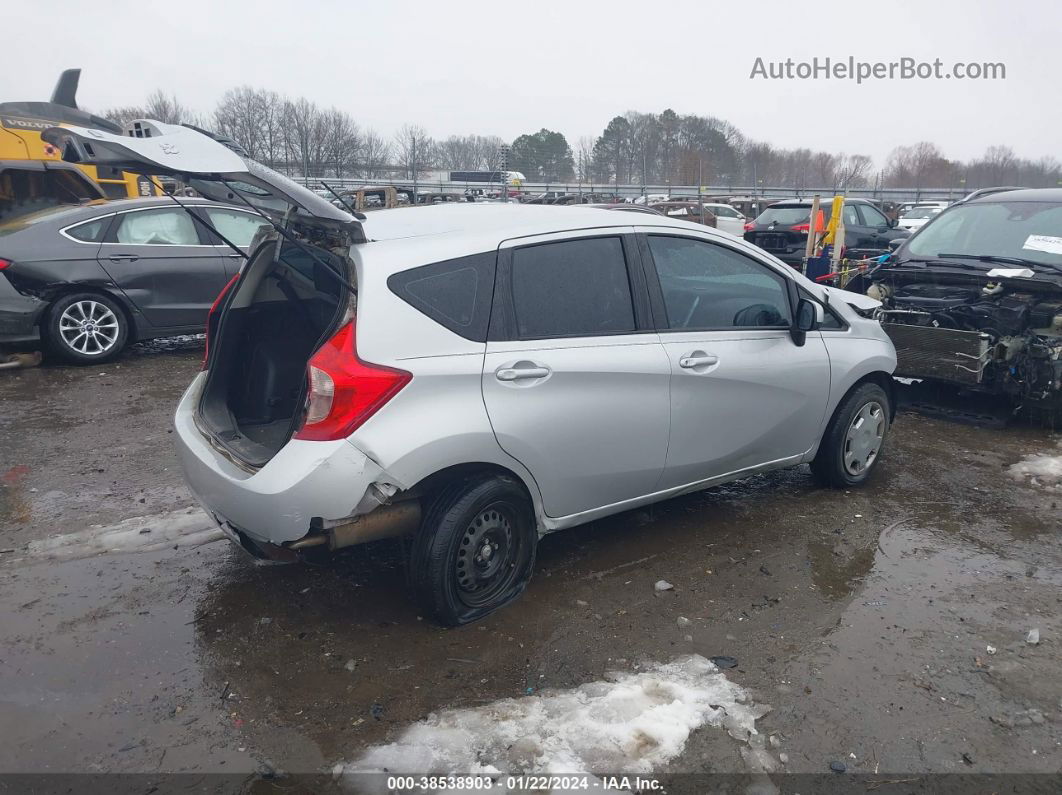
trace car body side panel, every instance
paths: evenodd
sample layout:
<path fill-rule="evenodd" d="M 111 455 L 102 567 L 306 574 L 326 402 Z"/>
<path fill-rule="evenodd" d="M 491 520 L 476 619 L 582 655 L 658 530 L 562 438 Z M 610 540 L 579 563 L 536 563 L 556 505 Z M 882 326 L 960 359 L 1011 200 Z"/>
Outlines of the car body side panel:
<path fill-rule="evenodd" d="M 409 305 L 389 290 L 386 278 L 396 270 L 392 250 L 405 268 L 484 250 L 474 243 L 472 252 L 466 248 L 422 245 L 412 240 L 408 246 L 372 243 L 350 249 L 356 264 L 359 292 L 355 333 L 358 356 L 365 361 L 403 369 L 413 374 L 412 380 L 349 439 L 390 475 L 398 489 L 409 489 L 427 477 L 454 465 L 480 463 L 502 467 L 515 473 L 528 488 L 542 525 L 543 516 L 538 486 L 528 470 L 499 447 L 485 409 L 480 384 L 486 345 L 462 338 Z"/>
<path fill-rule="evenodd" d="M 668 360 L 655 332 L 629 335 L 489 343 L 483 370 L 483 397 L 500 446 L 527 466 L 539 482 L 548 515 L 555 517 L 581 512 L 646 494 L 654 490 L 664 466 L 670 422 L 670 370 Z M 545 369 L 547 377 L 507 382 L 498 377 L 506 370 L 532 366 Z"/>
<path fill-rule="evenodd" d="M 788 331 L 743 330 L 739 328 L 727 331 L 661 333 L 661 339 L 670 357 L 672 369 L 672 427 L 666 468 L 659 488 L 669 488 L 771 461 L 801 455 L 817 444 L 830 391 L 831 367 L 820 333 L 809 333 L 803 346 L 795 346 Z M 683 358 L 705 352 L 717 358 L 716 364 L 705 368 L 685 369 L 679 365 Z"/>
<path fill-rule="evenodd" d="M 540 529 L 545 527 L 540 493 L 536 481 L 522 464 L 507 454 L 498 444 L 484 405 L 480 382 L 485 354 L 478 353 L 408 359 L 395 364 L 412 373 L 413 379 L 376 414 L 350 437 L 350 441 L 387 473 L 398 490 L 409 489 L 429 476 L 455 465 L 468 464 L 487 464 L 512 470 L 527 487 L 539 518 Z M 358 335 L 366 333 L 359 318 Z"/>
<path fill-rule="evenodd" d="M 883 373 L 891 376 L 896 367 L 895 347 L 876 321 L 861 321 L 878 328 L 880 335 L 862 335 L 859 327 L 855 326 L 844 331 L 822 331 L 822 337 L 830 357 L 831 374 L 831 385 L 829 401 L 822 429 L 833 415 L 841 400 L 855 384 L 872 374 Z M 817 443 L 804 459 L 811 460 L 819 448 Z"/>

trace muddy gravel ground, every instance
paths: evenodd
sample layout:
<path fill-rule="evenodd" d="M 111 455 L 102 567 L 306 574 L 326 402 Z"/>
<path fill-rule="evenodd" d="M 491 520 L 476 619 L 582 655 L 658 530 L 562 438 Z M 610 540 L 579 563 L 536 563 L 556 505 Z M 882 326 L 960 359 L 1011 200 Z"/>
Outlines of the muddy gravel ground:
<path fill-rule="evenodd" d="M 0 373 L 0 773 L 144 773 L 133 788 L 148 792 L 176 772 L 188 786 L 260 792 L 359 786 L 332 773 L 443 709 L 500 720 L 498 707 L 646 671 L 689 655 L 731 658 L 720 675 L 766 712 L 744 736 L 701 721 L 670 755 L 645 730 L 618 741 L 634 772 L 650 773 L 670 791 L 728 790 L 725 776 L 707 787 L 705 773 L 766 774 L 731 780 L 734 791 L 814 791 L 854 781 L 877 791 L 912 791 L 925 774 L 1001 774 L 992 791 L 1055 791 L 1062 762 L 1062 490 L 1055 484 L 1011 476 L 1007 468 L 1031 454 L 1059 454 L 1059 434 L 1032 426 L 983 427 L 901 411 L 880 469 L 869 487 L 849 492 L 819 489 L 805 468 L 756 477 L 547 537 L 540 544 L 534 579 L 522 600 L 478 625 L 446 631 L 419 617 L 406 589 L 401 542 L 381 542 L 325 560 L 291 566 L 258 566 L 208 527 L 181 479 L 171 438 L 170 415 L 178 395 L 200 365 L 202 342 L 195 339 L 138 347 L 115 364 L 84 368 L 50 366 Z M 594 746 L 593 728 L 579 740 Z"/>

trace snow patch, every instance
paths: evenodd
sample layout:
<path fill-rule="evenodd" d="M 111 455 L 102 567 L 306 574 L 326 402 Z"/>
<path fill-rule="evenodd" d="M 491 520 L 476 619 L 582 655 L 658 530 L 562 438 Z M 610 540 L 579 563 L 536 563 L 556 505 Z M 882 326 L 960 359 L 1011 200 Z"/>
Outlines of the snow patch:
<path fill-rule="evenodd" d="M 1008 472 L 1011 477 L 1020 480 L 1028 480 L 1032 485 L 1054 491 L 1062 491 L 1062 453 L 1057 455 L 1041 454 L 1033 454 L 1025 456 L 1022 460 L 1009 467 Z M 1062 442 L 1058 446 L 1062 451 Z"/>
<path fill-rule="evenodd" d="M 79 559 L 112 552 L 147 552 L 174 546 L 197 546 L 215 541 L 225 537 L 215 523 L 201 509 L 186 509 L 147 516 L 130 518 L 110 526 L 93 526 L 82 531 L 31 541 L 26 548 L 30 555 L 53 559 Z"/>
<path fill-rule="evenodd" d="M 590 682 L 569 690 L 544 691 L 537 695 L 499 701 L 473 708 L 442 710 L 407 728 L 393 743 L 370 748 L 355 761 L 336 765 L 333 771 L 337 777 L 349 776 L 348 782 L 364 792 L 365 773 L 414 774 L 563 774 L 567 775 L 642 774 L 658 770 L 682 752 L 691 733 L 704 726 L 721 727 L 743 742 L 757 736 L 755 721 L 770 710 L 770 706 L 754 704 L 746 690 L 730 681 L 706 658 L 694 654 L 635 673 L 612 673 L 603 681 Z"/>

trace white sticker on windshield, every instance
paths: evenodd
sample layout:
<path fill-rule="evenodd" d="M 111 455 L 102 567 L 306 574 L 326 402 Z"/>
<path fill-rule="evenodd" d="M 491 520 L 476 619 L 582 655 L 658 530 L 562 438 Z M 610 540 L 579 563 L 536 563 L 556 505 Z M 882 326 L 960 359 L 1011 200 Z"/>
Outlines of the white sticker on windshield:
<path fill-rule="evenodd" d="M 1023 249 L 1039 251 L 1055 254 L 1062 255 L 1062 237 L 1043 235 L 1030 235 L 1023 245 Z"/>

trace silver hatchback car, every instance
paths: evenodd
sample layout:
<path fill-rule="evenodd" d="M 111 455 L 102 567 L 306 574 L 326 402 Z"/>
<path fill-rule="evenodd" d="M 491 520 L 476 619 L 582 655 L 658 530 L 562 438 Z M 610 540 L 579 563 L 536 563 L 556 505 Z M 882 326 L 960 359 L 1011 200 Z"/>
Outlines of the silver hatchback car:
<path fill-rule="evenodd" d="M 662 217 L 574 207 L 457 204 L 378 211 L 360 220 L 201 135 L 150 121 L 151 135 L 142 139 L 92 137 L 86 159 L 202 179 L 208 196 L 256 205 L 277 222 L 260 232 L 251 256 L 210 312 L 207 361 L 177 406 L 176 427 L 181 459 L 189 485 L 229 537 L 256 556 L 292 561 L 313 548 L 335 549 L 384 537 L 411 536 L 411 576 L 419 602 L 442 624 L 457 625 L 478 619 L 519 596 L 531 576 L 537 539 L 543 534 L 767 470 L 809 463 L 819 481 L 846 488 L 865 482 L 880 458 L 894 410 L 891 375 L 896 365 L 894 347 L 872 315 L 876 300 L 819 286 L 749 243 L 717 230 Z M 65 129 L 53 137 L 76 151 L 86 133 Z M 195 152 L 182 159 L 165 151 Z"/>

